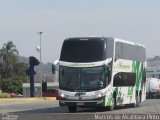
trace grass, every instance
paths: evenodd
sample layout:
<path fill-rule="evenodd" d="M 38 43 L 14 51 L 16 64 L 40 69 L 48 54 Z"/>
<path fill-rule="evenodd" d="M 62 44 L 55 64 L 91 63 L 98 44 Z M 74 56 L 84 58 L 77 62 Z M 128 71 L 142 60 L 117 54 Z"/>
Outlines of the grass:
<path fill-rule="evenodd" d="M 0 93 L 0 98 L 10 98 L 10 94 L 6 93 Z"/>

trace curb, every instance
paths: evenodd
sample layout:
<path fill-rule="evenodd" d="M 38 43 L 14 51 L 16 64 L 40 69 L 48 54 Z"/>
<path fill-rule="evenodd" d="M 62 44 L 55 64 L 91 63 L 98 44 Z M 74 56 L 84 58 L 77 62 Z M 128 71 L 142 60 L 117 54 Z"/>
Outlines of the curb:
<path fill-rule="evenodd" d="M 56 100 L 56 97 L 36 97 L 32 98 L 0 98 L 0 101 L 34 101 L 38 100 L 51 101 Z"/>

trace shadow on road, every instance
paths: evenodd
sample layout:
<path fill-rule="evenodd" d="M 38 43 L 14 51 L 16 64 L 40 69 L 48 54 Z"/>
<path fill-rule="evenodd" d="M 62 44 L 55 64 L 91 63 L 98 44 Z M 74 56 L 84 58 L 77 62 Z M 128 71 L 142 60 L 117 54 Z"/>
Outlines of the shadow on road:
<path fill-rule="evenodd" d="M 23 111 L 13 112 L 11 113 L 21 114 L 25 114 L 30 113 L 28 114 L 33 113 L 39 113 L 37 114 L 42 113 L 69 113 L 68 110 L 68 108 L 66 107 L 55 107 L 53 108 L 43 108 L 45 109 L 41 108 L 42 109 L 27 110 Z M 100 113 L 103 112 L 101 113 L 106 112 L 110 112 L 105 108 L 84 108 L 78 107 L 76 113 Z M 123 106 L 119 106 L 115 108 L 115 112 L 117 110 L 129 108 L 124 106 Z"/>
<path fill-rule="evenodd" d="M 76 113 L 69 113 L 67 107 L 56 107 L 54 108 L 45 108 L 32 110 L 28 110 L 16 112 L 14 112 L 10 113 L 16 115 L 20 116 L 17 118 L 20 120 L 28 120 L 32 119 L 37 120 L 54 120 L 52 119 L 57 120 L 55 119 L 60 120 L 67 120 L 65 119 L 70 120 L 92 120 L 96 118 L 94 117 L 98 114 L 102 114 L 102 116 L 105 112 L 105 114 L 109 114 L 112 112 L 105 110 L 107 109 L 97 108 L 78 108 Z M 121 109 L 125 109 L 128 107 L 124 107 L 125 106 L 121 107 L 116 107 L 114 111 L 121 110 Z"/>

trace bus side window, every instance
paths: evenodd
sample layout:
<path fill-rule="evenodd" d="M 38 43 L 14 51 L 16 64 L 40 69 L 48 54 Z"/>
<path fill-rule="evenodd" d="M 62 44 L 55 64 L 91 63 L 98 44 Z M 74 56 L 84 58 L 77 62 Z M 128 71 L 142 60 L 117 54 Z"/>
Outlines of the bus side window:
<path fill-rule="evenodd" d="M 123 86 L 123 87 L 128 86 L 135 86 L 136 78 L 136 74 L 135 73 L 131 73 L 127 72 L 129 73 L 123 72 L 119 72 L 121 73 L 117 73 L 114 77 L 113 84 L 114 87 L 118 87 Z"/>
<path fill-rule="evenodd" d="M 117 74 L 114 76 L 113 85 L 115 87 L 121 86 L 122 78 L 121 74 L 117 73 L 119 74 Z"/>

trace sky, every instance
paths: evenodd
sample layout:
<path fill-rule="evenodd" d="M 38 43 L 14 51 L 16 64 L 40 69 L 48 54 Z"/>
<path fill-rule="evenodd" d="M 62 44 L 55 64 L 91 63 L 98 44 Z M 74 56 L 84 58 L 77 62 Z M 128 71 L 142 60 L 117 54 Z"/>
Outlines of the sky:
<path fill-rule="evenodd" d="M 49 62 L 53 62 L 59 58 L 62 44 L 64 40 L 69 37 L 81 37 L 96 36 L 115 37 L 126 40 L 143 44 L 146 45 L 147 57 L 153 57 L 160 54 L 160 41 L 159 37 L 160 33 L 160 0 L 0 0 L 0 48 L 9 41 L 13 41 L 16 46 L 18 50 L 20 55 L 25 57 L 34 56 L 39 59 L 39 53 L 34 49 L 39 45 L 40 41 L 39 34 L 36 32 L 43 32 L 41 37 L 42 45 L 42 61 L 45 63 Z"/>

